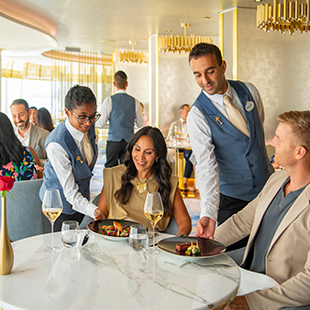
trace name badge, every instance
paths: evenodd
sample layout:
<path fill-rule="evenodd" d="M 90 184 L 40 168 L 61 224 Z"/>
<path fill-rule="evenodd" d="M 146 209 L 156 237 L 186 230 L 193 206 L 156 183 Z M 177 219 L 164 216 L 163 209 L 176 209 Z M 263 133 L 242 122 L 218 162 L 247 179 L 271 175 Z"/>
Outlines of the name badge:
<path fill-rule="evenodd" d="M 254 102 L 250 101 L 247 101 L 246 104 L 245 108 L 247 112 L 248 111 L 249 112 L 253 110 L 254 108 Z"/>

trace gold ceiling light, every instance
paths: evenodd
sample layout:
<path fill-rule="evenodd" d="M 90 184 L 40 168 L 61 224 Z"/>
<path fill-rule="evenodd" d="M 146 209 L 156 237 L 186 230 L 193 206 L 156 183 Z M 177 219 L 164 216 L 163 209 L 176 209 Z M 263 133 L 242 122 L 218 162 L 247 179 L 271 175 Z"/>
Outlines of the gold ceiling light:
<path fill-rule="evenodd" d="M 283 3 L 279 3 L 279 0 L 274 0 L 272 5 L 267 3 L 265 4 L 258 5 L 257 10 L 257 27 L 267 32 L 270 31 L 279 31 L 283 34 L 286 30 L 292 35 L 297 30 L 301 32 L 309 32 L 310 28 L 310 11 L 309 0 L 304 3 L 299 0 L 291 1 L 287 0 L 283 0 Z"/>
<path fill-rule="evenodd" d="M 187 23 L 181 23 L 181 27 L 184 28 L 184 36 L 179 35 L 161 36 L 159 38 L 159 50 L 165 52 L 181 53 L 182 52 L 190 52 L 193 46 L 194 46 L 199 43 L 212 43 L 212 39 L 210 37 L 196 36 L 193 35 L 187 36 L 187 28 L 191 27 L 191 25 Z"/>
<path fill-rule="evenodd" d="M 121 52 L 117 50 L 113 51 L 113 60 L 114 62 L 129 63 L 140 63 L 140 64 L 144 63 L 148 63 L 148 53 L 142 52 L 135 52 L 134 49 L 134 45 L 138 44 L 137 43 L 133 41 L 129 40 L 129 43 L 132 47 L 132 51 L 125 51 Z"/>

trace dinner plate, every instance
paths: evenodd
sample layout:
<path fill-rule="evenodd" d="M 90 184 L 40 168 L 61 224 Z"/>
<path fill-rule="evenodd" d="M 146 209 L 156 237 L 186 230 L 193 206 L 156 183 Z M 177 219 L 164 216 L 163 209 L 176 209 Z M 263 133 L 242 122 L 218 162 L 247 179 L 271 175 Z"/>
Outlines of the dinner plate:
<path fill-rule="evenodd" d="M 90 222 L 87 226 L 89 230 L 97 235 L 99 235 L 108 240 L 115 241 L 126 241 L 130 238 L 128 237 L 122 237 L 103 235 L 102 232 L 102 226 L 105 225 L 107 226 L 112 225 L 114 221 L 119 223 L 123 226 L 127 225 L 128 226 L 136 225 L 138 228 L 145 229 L 145 228 L 142 224 L 127 220 L 109 219 L 105 219 L 103 220 L 98 220 Z"/>
<path fill-rule="evenodd" d="M 157 245 L 159 249 L 165 253 L 182 258 L 190 260 L 196 260 L 214 256 L 222 254 L 226 249 L 224 245 L 214 240 L 197 237 L 191 236 L 186 237 L 177 237 L 167 238 L 160 241 Z M 193 241 L 194 244 L 196 244 L 196 240 L 198 240 L 198 244 L 201 252 L 201 256 L 186 256 L 184 252 L 180 253 L 176 253 L 176 244 L 183 242 L 189 242 Z"/>

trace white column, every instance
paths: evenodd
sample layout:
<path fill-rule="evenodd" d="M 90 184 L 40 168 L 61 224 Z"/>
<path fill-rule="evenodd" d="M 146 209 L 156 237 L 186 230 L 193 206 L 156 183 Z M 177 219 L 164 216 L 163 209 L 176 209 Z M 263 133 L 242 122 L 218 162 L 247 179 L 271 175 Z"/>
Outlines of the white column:
<path fill-rule="evenodd" d="M 159 95 L 158 88 L 159 82 L 158 84 L 159 70 L 159 38 L 158 33 L 149 37 L 149 124 L 152 126 L 159 127 Z"/>

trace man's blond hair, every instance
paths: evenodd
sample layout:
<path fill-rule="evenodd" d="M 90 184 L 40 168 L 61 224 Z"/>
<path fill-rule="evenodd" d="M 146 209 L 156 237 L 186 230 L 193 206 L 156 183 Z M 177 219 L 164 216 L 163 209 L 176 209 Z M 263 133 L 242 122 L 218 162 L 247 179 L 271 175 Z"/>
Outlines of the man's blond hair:
<path fill-rule="evenodd" d="M 291 126 L 294 137 L 294 141 L 292 141 L 295 146 L 303 146 L 307 149 L 308 155 L 310 152 L 310 110 L 305 110 L 307 111 L 291 111 L 283 113 L 278 116 L 278 121 L 281 123 L 285 123 Z"/>

